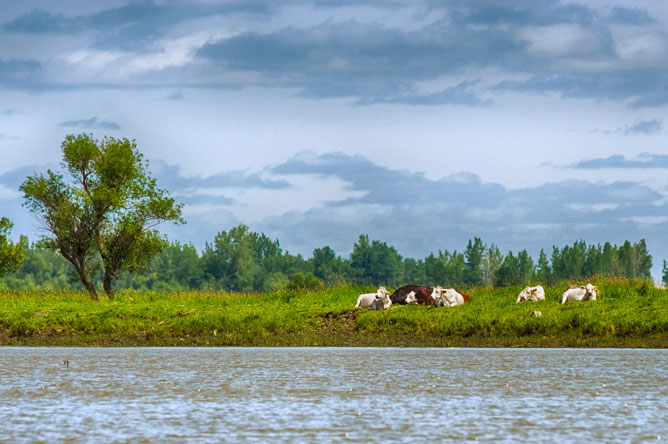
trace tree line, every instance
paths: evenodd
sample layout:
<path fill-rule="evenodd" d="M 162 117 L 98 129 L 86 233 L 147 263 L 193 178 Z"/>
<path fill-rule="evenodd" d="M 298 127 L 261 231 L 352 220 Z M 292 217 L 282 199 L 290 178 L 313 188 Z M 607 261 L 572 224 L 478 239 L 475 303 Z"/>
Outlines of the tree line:
<path fill-rule="evenodd" d="M 368 235 L 361 235 L 347 258 L 340 256 L 329 246 L 314 249 L 310 259 L 282 250 L 278 239 L 272 240 L 263 233 L 252 232 L 246 225 L 239 225 L 227 231 L 222 231 L 199 253 L 193 245 L 170 242 L 146 264 L 140 272 L 123 272 L 115 282 L 115 288 L 163 291 L 209 290 L 235 292 L 267 292 L 286 288 L 301 289 L 317 289 L 329 286 L 354 284 L 374 286 L 383 285 L 394 287 L 409 283 L 424 285 L 444 285 L 458 287 L 492 287 L 541 283 L 549 285 L 565 280 L 576 282 L 593 276 L 650 279 L 652 260 L 644 240 L 633 243 L 626 241 L 620 246 L 609 243 L 590 245 L 581 240 L 559 248 L 554 246 L 549 257 L 542 249 L 536 261 L 525 250 L 503 254 L 495 244 L 486 244 L 478 237 L 470 240 L 462 251 L 439 250 L 422 259 L 403 258 L 392 245 L 376 240 L 370 241 Z M 44 248 L 39 242 L 31 244 L 25 236 L 20 241 L 25 259 L 21 266 L 0 279 L 0 288 L 17 289 L 85 289 L 68 261 L 52 249 Z M 91 280 L 100 282 L 103 273 L 98 270 Z M 664 282 L 668 277 L 668 270 L 664 261 Z"/>
<path fill-rule="evenodd" d="M 310 259 L 283 251 L 278 241 L 241 225 L 222 231 L 199 253 L 192 245 L 169 242 L 156 228 L 162 222 L 184 223 L 181 214 L 182 206 L 158 187 L 134 141 L 107 137 L 100 141 L 87 134 L 66 136 L 61 146 L 63 171 L 27 177 L 19 188 L 24 194 L 24 204 L 42 226 L 46 234 L 32 245 L 25 236 L 16 244 L 7 239 L 12 223 L 0 217 L 0 288 L 21 289 L 47 289 L 84 288 L 94 300 L 101 289 L 112 299 L 116 288 L 163 290 L 219 290 L 239 292 L 270 291 L 286 288 L 316 288 L 346 284 L 399 286 L 405 283 L 442 285 L 460 287 L 521 285 L 536 282 L 551 284 L 561 280 L 574 280 L 596 275 L 602 276 L 650 279 L 651 259 L 643 239 L 636 243 L 587 245 L 583 240 L 561 248 L 553 247 L 550 257 L 542 249 L 536 262 L 525 250 L 503 254 L 495 244 L 487 245 L 478 236 L 469 241 L 462 252 L 441 250 L 422 259 L 404 258 L 390 245 L 361 235 L 347 258 L 340 257 L 330 246 L 315 249 Z M 668 282 L 668 269 L 664 260 L 663 280 Z"/>

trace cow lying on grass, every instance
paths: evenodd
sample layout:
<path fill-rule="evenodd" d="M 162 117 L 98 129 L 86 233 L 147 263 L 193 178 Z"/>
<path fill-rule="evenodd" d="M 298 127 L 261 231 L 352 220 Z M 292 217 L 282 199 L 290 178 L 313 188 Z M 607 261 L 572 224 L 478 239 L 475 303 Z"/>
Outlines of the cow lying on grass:
<path fill-rule="evenodd" d="M 383 307 L 386 299 L 391 303 L 389 296 L 389 292 L 382 286 L 380 286 L 376 293 L 371 293 L 363 294 L 359 295 L 355 307 L 358 308 L 371 308 L 373 303 L 377 300 L 383 299 Z M 375 307 L 379 307 L 379 303 L 375 303 Z M 380 309 L 378 308 L 372 308 L 375 309 Z"/>
<path fill-rule="evenodd" d="M 545 301 L 545 293 L 544 288 L 540 285 L 536 285 L 538 286 L 530 287 L 528 286 L 523 289 L 518 296 L 516 303 L 527 301 Z"/>
<path fill-rule="evenodd" d="M 466 300 L 470 298 L 466 295 L 457 291 L 453 288 L 444 289 L 440 287 L 435 287 L 433 293 L 434 298 L 436 302 L 436 306 L 455 307 L 453 306 L 463 305 Z"/>
<path fill-rule="evenodd" d="M 563 304 L 569 301 L 591 300 L 595 301 L 598 293 L 598 288 L 589 283 L 586 286 L 576 287 L 569 286 L 566 291 L 562 294 L 561 303 Z"/>
<path fill-rule="evenodd" d="M 409 303 L 408 300 L 408 295 L 412 292 L 415 299 L 415 304 L 422 305 L 435 305 L 435 300 L 433 295 L 434 287 L 428 286 L 406 285 L 395 290 L 391 297 L 392 304 L 397 304 L 404 305 L 412 303 L 412 297 Z"/>
<path fill-rule="evenodd" d="M 390 297 L 388 292 L 385 292 L 382 296 L 376 295 L 376 298 L 372 302 L 369 308 L 372 310 L 386 310 L 390 308 L 392 304 Z"/>

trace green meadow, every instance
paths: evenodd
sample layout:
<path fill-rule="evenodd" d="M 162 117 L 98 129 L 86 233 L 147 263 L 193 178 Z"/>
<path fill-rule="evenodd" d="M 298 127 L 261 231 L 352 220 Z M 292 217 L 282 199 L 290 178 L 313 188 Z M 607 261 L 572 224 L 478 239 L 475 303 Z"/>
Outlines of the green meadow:
<path fill-rule="evenodd" d="M 668 347 L 668 293 L 644 281 L 612 280 L 591 280 L 601 291 L 598 300 L 560 304 L 559 300 L 565 285 L 546 288 L 546 301 L 514 303 L 521 287 L 463 289 L 472 299 L 464 305 L 450 308 L 427 306 L 393 306 L 388 312 L 353 308 L 358 294 L 376 290 L 369 287 L 337 287 L 315 292 L 286 291 L 258 294 L 235 294 L 197 291 L 176 293 L 120 291 L 116 299 L 91 300 L 85 292 L 28 292 L 0 291 L 0 345 L 61 346 L 409 346 L 456 347 Z"/>

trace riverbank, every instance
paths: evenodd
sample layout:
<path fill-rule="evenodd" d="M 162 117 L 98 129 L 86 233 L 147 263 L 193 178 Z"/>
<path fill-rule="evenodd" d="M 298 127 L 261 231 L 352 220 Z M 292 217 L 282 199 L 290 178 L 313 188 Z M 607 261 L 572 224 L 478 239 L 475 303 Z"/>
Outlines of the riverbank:
<path fill-rule="evenodd" d="M 265 294 L 232 294 L 212 292 L 158 293 L 121 292 L 115 300 L 92 301 L 86 294 L 71 292 L 0 292 L 0 345 L 59 346 L 407 346 L 452 347 L 635 347 L 668 348 L 668 292 L 644 282 L 596 281 L 601 291 L 600 300 L 564 304 L 558 303 L 564 285 L 546 288 L 546 301 L 514 304 L 520 287 L 467 290 L 472 300 L 461 307 L 393 306 L 388 312 L 353 308 L 358 293 L 376 290 L 363 287 L 341 287 L 312 293 L 280 292 Z"/>

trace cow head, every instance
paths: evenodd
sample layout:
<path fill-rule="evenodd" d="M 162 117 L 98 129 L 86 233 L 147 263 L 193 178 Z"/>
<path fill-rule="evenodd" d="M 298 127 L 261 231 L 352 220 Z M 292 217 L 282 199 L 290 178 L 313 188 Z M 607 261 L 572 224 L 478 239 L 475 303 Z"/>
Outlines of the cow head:
<path fill-rule="evenodd" d="M 527 285 L 520 293 L 517 298 L 516 303 L 522 302 L 523 301 L 527 301 L 531 293 L 531 291 L 529 287 Z"/>
<path fill-rule="evenodd" d="M 413 305 L 417 304 L 417 300 L 415 296 L 415 291 L 412 291 L 408 293 L 405 300 L 405 303 L 409 305 Z"/>
<path fill-rule="evenodd" d="M 382 287 L 379 287 L 383 289 L 382 293 L 379 288 L 379 292 L 375 295 L 375 299 L 377 303 L 381 303 L 383 307 L 383 311 L 389 309 L 392 303 L 392 302 L 389 296 L 389 292 Z"/>
<path fill-rule="evenodd" d="M 595 302 L 598 293 L 599 291 L 597 287 L 598 286 L 593 286 L 592 284 L 588 283 L 586 286 L 582 287 L 586 292 L 584 299 L 594 300 Z"/>

